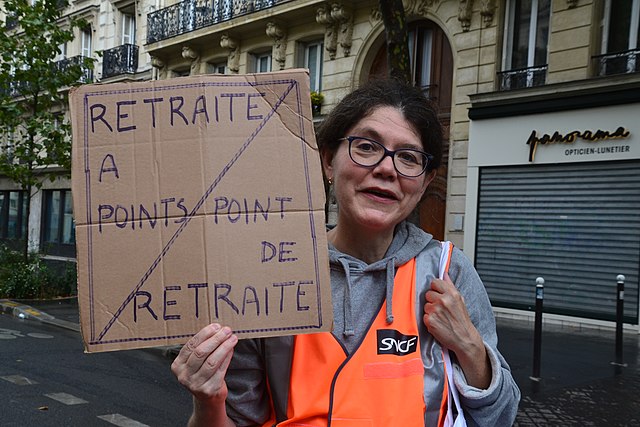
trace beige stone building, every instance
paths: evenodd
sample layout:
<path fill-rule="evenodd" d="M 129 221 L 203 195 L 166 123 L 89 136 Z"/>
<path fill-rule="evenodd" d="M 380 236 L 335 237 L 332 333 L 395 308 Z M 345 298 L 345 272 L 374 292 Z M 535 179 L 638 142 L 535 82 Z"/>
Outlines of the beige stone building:
<path fill-rule="evenodd" d="M 545 309 L 560 316 L 576 316 L 602 325 L 615 319 L 616 275 L 625 275 L 625 322 L 638 325 L 638 274 L 640 254 L 640 55 L 640 0 L 404 0 L 414 80 L 438 105 L 446 130 L 446 161 L 420 209 L 420 225 L 437 237 L 447 239 L 463 249 L 475 263 L 498 312 L 525 314 L 534 306 L 536 277 L 546 278 Z M 310 69 L 311 87 L 324 95 L 318 121 L 348 92 L 366 80 L 386 73 L 385 33 L 377 1 L 258 0 L 112 1 L 73 1 L 68 13 L 85 17 L 91 24 L 67 50 L 67 55 L 103 53 L 96 68 L 96 81 L 144 80 L 213 73 L 251 73 L 303 67 Z M 30 219 L 42 231 L 36 245 L 42 246 L 45 229 L 38 219 Z"/>

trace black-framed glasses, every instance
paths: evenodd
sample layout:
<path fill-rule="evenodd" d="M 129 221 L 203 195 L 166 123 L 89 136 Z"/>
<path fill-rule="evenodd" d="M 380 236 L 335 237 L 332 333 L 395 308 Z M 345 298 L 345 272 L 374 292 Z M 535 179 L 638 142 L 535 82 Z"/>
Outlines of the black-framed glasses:
<path fill-rule="evenodd" d="M 408 148 L 403 148 L 393 151 L 388 149 L 383 145 L 377 141 L 366 137 L 354 136 L 348 136 L 340 139 L 349 141 L 349 155 L 353 162 L 361 166 L 368 167 L 375 167 L 387 156 L 391 157 L 396 171 L 401 175 L 407 177 L 417 177 L 423 174 L 432 160 L 434 156 L 419 150 Z"/>

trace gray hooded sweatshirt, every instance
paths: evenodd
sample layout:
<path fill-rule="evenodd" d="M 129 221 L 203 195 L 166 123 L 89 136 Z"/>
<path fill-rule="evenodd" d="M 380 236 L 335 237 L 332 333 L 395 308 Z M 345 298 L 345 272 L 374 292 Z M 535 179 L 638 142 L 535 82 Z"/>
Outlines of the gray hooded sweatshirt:
<path fill-rule="evenodd" d="M 394 316 L 392 294 L 396 268 L 416 257 L 416 314 L 419 324 L 421 351 L 424 368 L 424 394 L 427 411 L 425 415 L 425 427 L 436 426 L 445 377 L 441 347 L 429 333 L 422 322 L 424 296 L 437 274 L 442 245 L 428 234 L 406 221 L 398 226 L 392 243 L 382 260 L 369 264 L 340 252 L 330 245 L 329 252 L 334 322 L 332 334 L 342 345 L 349 355 L 357 350 L 384 301 L 388 300 L 386 316 L 387 323 L 392 325 Z M 450 264 L 449 275 L 466 302 L 470 318 L 483 338 L 492 367 L 492 379 L 488 390 L 478 389 L 467 384 L 462 370 L 457 364 L 453 352 L 454 382 L 458 390 L 468 426 L 507 427 L 514 423 L 520 396 L 520 392 L 511 374 L 509 366 L 498 351 L 494 316 L 484 286 L 468 258 L 455 247 Z M 294 337 L 278 337 L 264 339 L 242 340 L 237 344 L 226 378 L 228 388 L 227 411 L 238 427 L 261 425 L 270 418 L 269 386 L 273 399 L 273 405 L 279 420 L 286 415 L 288 391 Z"/>

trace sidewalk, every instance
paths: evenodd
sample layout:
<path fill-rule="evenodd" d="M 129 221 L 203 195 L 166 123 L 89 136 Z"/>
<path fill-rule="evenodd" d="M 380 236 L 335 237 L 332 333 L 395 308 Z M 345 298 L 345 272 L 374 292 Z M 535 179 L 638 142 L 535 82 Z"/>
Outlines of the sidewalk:
<path fill-rule="evenodd" d="M 533 355 L 534 327 L 532 322 L 498 318 L 499 349 L 510 364 L 515 379 L 520 387 L 522 395 L 516 426 L 640 426 L 640 337 L 637 331 L 624 331 L 623 356 L 623 366 L 614 365 L 615 359 L 615 330 L 598 330 L 588 327 L 562 326 L 544 323 L 542 330 L 540 373 L 540 381 L 535 381 L 530 378 L 533 374 Z"/>
<path fill-rule="evenodd" d="M 615 331 L 544 324 L 541 347 L 540 381 L 531 380 L 533 361 L 533 322 L 497 317 L 499 348 L 511 366 L 514 378 L 523 392 L 515 427 L 544 426 L 640 426 L 640 335 L 636 332 L 624 331 L 623 361 L 626 366 L 611 365 L 615 358 Z M 36 320 L 77 331 L 79 318 L 76 298 L 62 300 L 42 301 L 21 301 L 0 300 L 0 312 L 23 318 Z M 166 354 L 169 358 L 173 353 L 166 350 Z"/>

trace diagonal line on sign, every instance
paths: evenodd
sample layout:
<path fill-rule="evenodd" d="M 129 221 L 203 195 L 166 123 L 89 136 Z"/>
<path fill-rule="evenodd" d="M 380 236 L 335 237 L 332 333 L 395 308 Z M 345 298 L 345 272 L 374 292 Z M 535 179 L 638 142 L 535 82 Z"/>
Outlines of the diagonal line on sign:
<path fill-rule="evenodd" d="M 274 114 L 291 90 L 297 86 L 297 81 L 292 81 L 283 94 L 276 102 L 271 110 L 223 169 L 212 183 L 186 218 L 167 243 L 132 291 L 118 309 L 99 335 L 97 341 L 101 341 L 102 339 L 137 293 L 157 267 L 168 252 L 173 244 L 202 206 L 213 191 L 231 168 L 249 146 L 255 139 L 258 134 Z"/>

